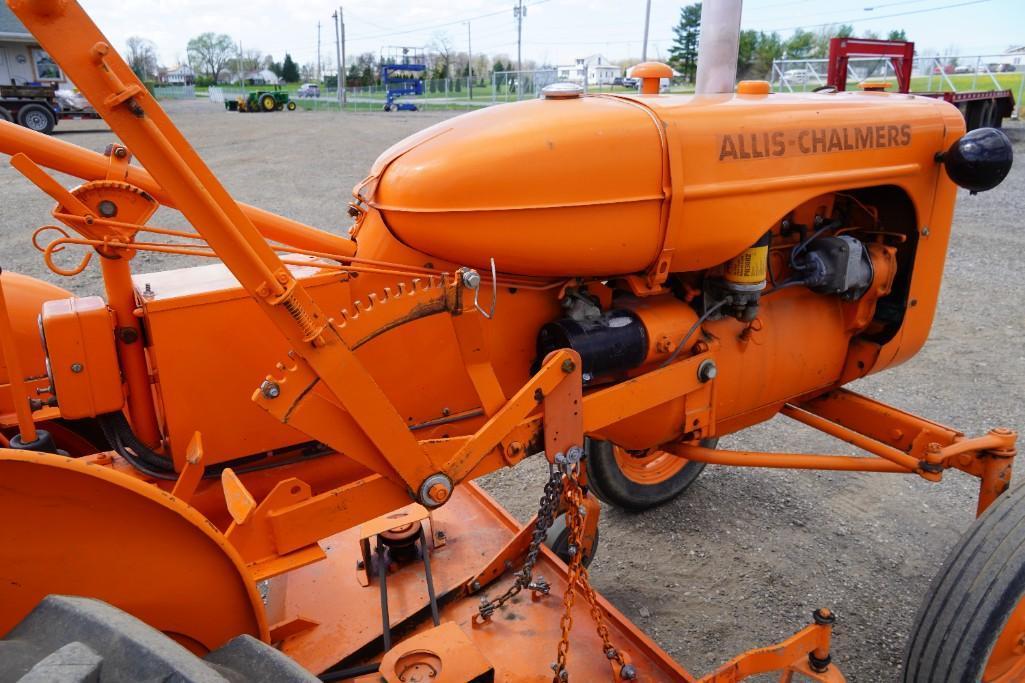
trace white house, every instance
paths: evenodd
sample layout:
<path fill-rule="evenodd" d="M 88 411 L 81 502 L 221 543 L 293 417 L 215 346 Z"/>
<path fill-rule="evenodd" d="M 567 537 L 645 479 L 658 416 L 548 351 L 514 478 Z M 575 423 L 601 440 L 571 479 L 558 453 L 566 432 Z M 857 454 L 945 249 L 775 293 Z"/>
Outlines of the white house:
<path fill-rule="evenodd" d="M 587 57 L 576 59 L 574 64 L 557 66 L 557 80 L 582 84 L 586 81 L 587 85 L 610 85 L 618 77 L 622 76 L 622 69 L 616 65 L 610 64 L 604 56 L 599 54 L 595 54 Z"/>
<path fill-rule="evenodd" d="M 189 65 L 185 64 L 168 69 L 162 81 L 170 85 L 191 85 L 195 83 L 195 72 Z"/>
<path fill-rule="evenodd" d="M 58 89 L 70 90 L 74 88 L 61 69 L 39 45 L 37 41 L 4 3 L 0 3 L 0 84 L 6 85 L 15 84 L 22 85 L 28 83 L 56 84 Z"/>

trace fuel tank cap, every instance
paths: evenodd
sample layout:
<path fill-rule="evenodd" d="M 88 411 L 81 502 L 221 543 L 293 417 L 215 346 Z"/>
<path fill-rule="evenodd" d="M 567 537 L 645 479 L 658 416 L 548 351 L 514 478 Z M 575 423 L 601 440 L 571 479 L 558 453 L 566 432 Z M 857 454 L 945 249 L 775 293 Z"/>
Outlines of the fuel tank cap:
<path fill-rule="evenodd" d="M 542 90 L 542 96 L 546 99 L 567 99 L 581 97 L 583 93 L 583 87 L 577 84 L 569 82 L 558 82 L 545 86 Z"/>

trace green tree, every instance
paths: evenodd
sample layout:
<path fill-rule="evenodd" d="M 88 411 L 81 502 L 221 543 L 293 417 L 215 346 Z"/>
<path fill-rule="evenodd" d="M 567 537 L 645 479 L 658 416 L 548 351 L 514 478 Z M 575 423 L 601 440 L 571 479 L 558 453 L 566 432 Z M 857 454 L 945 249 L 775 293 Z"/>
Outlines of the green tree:
<path fill-rule="evenodd" d="M 216 34 L 209 31 L 191 39 L 187 46 L 187 52 L 190 65 L 197 73 L 204 74 L 214 82 L 216 82 L 221 71 L 225 68 L 229 61 L 237 56 L 234 44 L 230 36 L 223 34 Z"/>
<path fill-rule="evenodd" d="M 784 46 L 782 40 L 777 32 L 773 32 L 769 34 L 761 34 L 759 42 L 755 52 L 752 68 L 755 73 L 759 74 L 764 78 L 769 78 L 771 81 L 771 71 L 774 60 L 781 58 L 784 51 Z"/>
<path fill-rule="evenodd" d="M 794 33 L 784 44 L 784 51 L 788 59 L 804 59 L 812 57 L 816 50 L 818 43 L 816 34 L 799 28 Z"/>
<path fill-rule="evenodd" d="M 669 50 L 669 63 L 678 71 L 693 82 L 696 72 L 697 54 L 700 30 L 701 2 L 681 8 L 681 14 L 679 23 L 673 27 L 674 38 L 673 43 Z"/>
<path fill-rule="evenodd" d="M 282 66 L 280 77 L 287 83 L 294 83 L 300 81 L 300 75 L 298 66 L 293 60 L 290 54 L 286 52 Z"/>
<path fill-rule="evenodd" d="M 493 72 L 501 72 L 507 69 L 506 65 L 499 59 L 496 59 L 493 66 Z"/>
<path fill-rule="evenodd" d="M 759 31 L 749 30 L 742 32 L 740 36 L 740 48 L 738 54 L 738 78 L 748 78 L 769 79 L 773 61 L 781 57 L 783 52 L 783 44 L 777 32 L 767 33 Z"/>
<path fill-rule="evenodd" d="M 896 41 L 906 41 L 907 39 L 906 33 L 904 29 L 900 29 L 898 30 L 892 30 L 888 33 L 887 40 Z"/>

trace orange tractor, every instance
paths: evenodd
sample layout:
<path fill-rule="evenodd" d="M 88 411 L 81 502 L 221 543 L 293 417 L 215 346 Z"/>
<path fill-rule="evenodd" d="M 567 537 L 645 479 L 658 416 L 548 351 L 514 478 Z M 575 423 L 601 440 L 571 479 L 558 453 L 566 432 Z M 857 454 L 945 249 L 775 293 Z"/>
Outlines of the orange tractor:
<path fill-rule="evenodd" d="M 121 138 L 100 155 L 0 121 L 0 148 L 18 171 L 54 199 L 53 219 L 33 240 L 54 272 L 70 277 L 98 263 L 107 296 L 81 296 L 10 272 L 0 278 L 0 428 L 0 679 L 51 680 L 75 670 L 82 679 L 454 681 L 736 681 L 768 670 L 830 683 L 844 679 L 829 653 L 833 614 L 826 609 L 784 642 L 741 654 L 702 679 L 690 675 L 589 586 L 587 564 L 595 551 L 599 503 L 644 510 L 679 496 L 708 464 L 896 473 L 938 482 L 951 467 L 980 478 L 979 519 L 941 571 L 910 640 L 905 681 L 1023 680 L 1025 498 L 1008 490 L 1016 434 L 1000 428 L 977 438 L 856 394 L 842 385 L 910 358 L 925 341 L 935 311 L 958 184 L 978 192 L 994 186 L 1008 173 L 1012 153 L 1004 134 L 986 128 L 966 135 L 959 112 L 945 102 L 881 93 L 770 94 L 765 82 L 742 82 L 735 93 L 694 97 L 657 94 L 665 65 L 639 66 L 640 94 L 584 96 L 571 84 L 549 87 L 544 98 L 470 113 L 428 128 L 387 150 L 352 192 L 350 240 L 235 202 L 74 0 L 9 0 L 9 5 Z M 779 414 L 851 443 L 866 456 L 719 451 L 715 440 Z M 530 458 L 548 460 L 536 518 L 521 526 L 471 480 Z M 211 265 L 147 274 L 132 272 L 139 251 L 210 257 Z M 160 205 L 180 211 L 196 232 L 162 228 L 149 220 Z M 59 265 L 53 254 L 75 245 L 88 251 L 78 266 Z M 83 179 L 69 191 L 44 168 Z"/>

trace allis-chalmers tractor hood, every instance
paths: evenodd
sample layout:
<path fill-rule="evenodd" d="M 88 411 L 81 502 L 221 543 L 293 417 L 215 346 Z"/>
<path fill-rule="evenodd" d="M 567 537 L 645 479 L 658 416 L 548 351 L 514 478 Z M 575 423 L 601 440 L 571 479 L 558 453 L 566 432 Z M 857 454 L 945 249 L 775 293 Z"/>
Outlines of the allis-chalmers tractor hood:
<path fill-rule="evenodd" d="M 939 101 L 899 94 L 851 93 L 688 96 L 594 96 L 535 100 L 481 110 L 433 126 L 392 147 L 379 158 L 360 191 L 400 240 L 420 251 L 455 264 L 487 269 L 491 257 L 501 272 L 540 276 L 598 276 L 644 271 L 663 253 L 671 258 L 671 271 L 695 270 L 721 264 L 750 246 L 790 209 L 826 192 L 876 185 L 910 186 L 936 183 L 936 154 L 963 132 L 963 121 L 955 108 Z"/>

